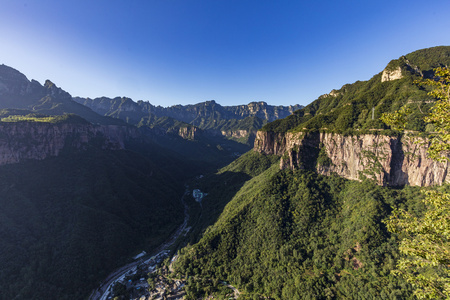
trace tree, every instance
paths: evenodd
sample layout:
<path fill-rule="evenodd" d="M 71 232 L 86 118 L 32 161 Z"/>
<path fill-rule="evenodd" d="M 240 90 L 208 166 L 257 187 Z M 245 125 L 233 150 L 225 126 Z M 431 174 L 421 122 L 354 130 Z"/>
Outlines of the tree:
<path fill-rule="evenodd" d="M 444 68 L 440 67 L 435 69 L 435 78 L 416 81 L 414 82 L 421 86 L 430 86 L 434 88 L 427 94 L 436 98 L 436 99 L 429 115 L 424 118 L 425 122 L 433 125 L 434 131 L 430 136 L 430 145 L 428 151 L 430 159 L 431 158 L 441 162 L 449 159 L 448 155 L 450 151 L 450 68 Z M 398 111 L 391 113 L 383 113 L 380 119 L 395 130 L 404 130 L 407 123 L 407 117 L 412 111 L 405 105 Z"/>
<path fill-rule="evenodd" d="M 450 194 L 442 193 L 435 190 L 424 191 L 426 210 L 423 216 L 417 217 L 403 210 L 395 210 L 389 219 L 385 222 L 389 231 L 400 234 L 406 234 L 405 238 L 400 242 L 399 250 L 403 255 L 397 263 L 397 269 L 392 273 L 402 276 L 415 287 L 414 294 L 420 299 L 450 298 Z M 428 151 L 429 157 L 438 161 L 447 161 L 450 148 L 450 68 L 436 68 L 435 73 L 435 78 L 416 82 L 420 85 L 432 86 L 433 88 L 429 94 L 437 99 L 428 115 L 424 120 L 428 123 L 434 125 L 435 130 L 430 139 L 430 145 Z M 405 117 L 408 113 L 408 109 L 404 107 L 398 112 L 383 114 L 382 119 L 385 123 L 397 129 L 401 129 L 407 121 Z"/>
<path fill-rule="evenodd" d="M 435 103 L 430 114 L 425 119 L 426 122 L 434 125 L 435 129 L 435 133 L 431 139 L 431 144 L 429 150 L 429 155 L 430 157 L 439 161 L 443 161 L 448 160 L 448 154 L 450 150 L 450 68 L 438 68 L 434 70 L 437 77 L 437 80 L 428 79 L 419 83 L 421 85 L 427 85 L 432 86 L 435 88 L 428 94 L 438 99 Z"/>
<path fill-rule="evenodd" d="M 395 210 L 386 224 L 389 231 L 400 234 L 406 234 L 407 237 L 400 242 L 399 250 L 404 256 L 397 262 L 397 268 L 393 273 L 403 277 L 414 286 L 415 290 L 414 294 L 420 299 L 425 299 L 450 298 L 450 194 L 441 193 L 436 191 L 426 191 L 426 196 L 424 201 L 427 207 L 425 214 L 421 217 L 416 217 L 403 210 Z"/>

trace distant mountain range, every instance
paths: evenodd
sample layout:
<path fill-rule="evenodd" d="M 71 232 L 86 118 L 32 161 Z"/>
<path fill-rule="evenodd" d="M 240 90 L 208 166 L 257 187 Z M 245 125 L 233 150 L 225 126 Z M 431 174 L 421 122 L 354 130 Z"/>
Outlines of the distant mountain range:
<path fill-rule="evenodd" d="M 154 106 L 148 102 L 141 101 L 135 102 L 131 99 L 125 97 L 109 98 L 103 97 L 94 99 L 74 97 L 48 80 L 42 85 L 34 80 L 29 81 L 24 74 L 8 66 L 0 65 L 0 108 L 9 109 L 23 109 L 35 113 L 50 115 L 60 115 L 66 113 L 76 114 L 94 124 L 112 124 L 119 125 L 124 124 L 120 119 L 131 125 L 146 126 L 154 130 L 154 132 L 178 133 L 181 128 L 189 128 L 197 132 L 197 137 L 200 133 L 212 136 L 222 135 L 251 145 L 257 130 L 267 123 L 288 116 L 301 107 L 300 105 L 284 106 L 271 106 L 264 102 L 252 102 L 247 105 L 231 106 L 222 106 L 213 100 L 191 105 L 177 105 L 169 107 Z M 181 133 L 181 137 L 187 137 Z"/>
<path fill-rule="evenodd" d="M 252 102 L 246 105 L 232 106 L 222 106 L 213 100 L 191 105 L 177 105 L 169 107 L 154 106 L 148 102 L 141 101 L 135 102 L 129 98 L 123 97 L 112 98 L 114 99 L 104 97 L 92 99 L 75 97 L 75 101 L 86 106 L 101 115 L 121 119 L 131 124 L 140 126 L 144 125 L 154 128 L 164 128 L 169 129 L 166 123 L 170 123 L 172 131 L 174 126 L 178 129 L 181 127 L 188 127 L 192 129 L 192 125 L 199 129 L 196 134 L 213 135 L 215 136 L 220 135 L 242 142 L 252 145 L 257 130 L 267 123 L 275 120 L 284 118 L 290 115 L 296 110 L 303 107 L 299 105 L 287 106 L 273 106 L 263 102 Z"/>

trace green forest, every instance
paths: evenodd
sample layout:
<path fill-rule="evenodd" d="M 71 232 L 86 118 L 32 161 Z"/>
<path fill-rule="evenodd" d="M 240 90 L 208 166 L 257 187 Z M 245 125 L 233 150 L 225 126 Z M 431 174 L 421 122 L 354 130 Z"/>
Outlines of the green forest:
<path fill-rule="evenodd" d="M 265 171 L 248 180 L 225 207 L 218 221 L 207 228 L 198 244 L 181 249 L 181 257 L 176 264 L 176 275 L 203 279 L 228 281 L 243 291 L 243 296 L 256 299 L 265 296 L 275 299 L 331 299 L 336 298 L 361 299 L 398 299 L 411 298 L 411 287 L 404 280 L 389 273 L 394 269 L 398 254 L 398 237 L 388 232 L 382 220 L 389 216 L 393 207 L 401 207 L 419 216 L 423 211 L 422 195 L 417 187 L 406 187 L 402 189 L 394 189 L 379 186 L 370 181 L 359 182 L 346 180 L 335 176 L 325 177 L 310 171 L 300 170 L 296 171 L 280 170 L 276 162 Z M 249 153 L 242 160 L 241 168 L 248 168 L 257 154 Z M 190 295 L 193 300 L 206 291 L 193 288 Z M 228 189 L 224 183 L 216 188 L 223 191 Z M 204 206 L 215 205 L 205 200 Z"/>

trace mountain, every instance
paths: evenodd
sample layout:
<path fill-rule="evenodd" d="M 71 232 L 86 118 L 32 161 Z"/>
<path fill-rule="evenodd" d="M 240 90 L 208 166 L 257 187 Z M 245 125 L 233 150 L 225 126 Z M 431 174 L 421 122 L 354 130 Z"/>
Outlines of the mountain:
<path fill-rule="evenodd" d="M 48 79 L 43 86 L 38 82 L 34 80 L 29 81 L 25 75 L 14 69 L 2 64 L 0 67 L 0 108 L 9 109 L 23 109 L 38 113 L 50 115 L 61 115 L 67 113 L 75 114 L 80 116 L 92 123 L 107 124 L 124 125 L 124 123 L 116 119 L 103 117 L 94 112 L 90 109 L 73 101 L 71 95 L 55 85 Z"/>
<path fill-rule="evenodd" d="M 88 107 L 102 115 L 123 120 L 129 124 L 136 125 L 149 137 L 156 143 L 163 147 L 171 149 L 187 159 L 207 164 L 209 170 L 217 169 L 229 163 L 238 156 L 250 150 L 253 145 L 257 131 L 267 122 L 291 115 L 301 105 L 287 106 L 271 106 L 264 102 L 253 102 L 247 105 L 233 106 L 222 106 L 213 100 L 193 105 L 177 105 L 169 107 L 154 106 L 148 102 L 141 101 L 135 102 L 131 99 L 124 97 L 110 98 L 104 97 L 92 99 L 75 97 L 75 101 Z"/>
<path fill-rule="evenodd" d="M 141 101 L 135 102 L 132 99 L 124 97 L 118 97 L 113 99 L 105 97 L 93 99 L 76 97 L 74 100 L 90 108 L 100 114 L 121 119 L 131 124 L 145 124 L 152 127 L 161 118 L 169 118 L 195 126 L 211 135 L 221 135 L 239 140 L 243 138 L 247 142 L 249 138 L 252 142 L 256 131 L 268 122 L 286 117 L 303 106 L 298 105 L 288 106 L 271 106 L 264 102 L 252 102 L 247 105 L 231 106 L 222 106 L 213 100 L 193 105 L 177 105 L 169 107 L 154 106 L 148 102 Z"/>
<path fill-rule="evenodd" d="M 279 170 L 277 161 L 271 166 L 257 170 L 250 166 L 263 155 L 249 152 L 216 175 L 216 180 L 209 178 L 204 179 L 217 184 L 203 187 L 202 191 L 209 193 L 202 202 L 203 211 L 213 210 L 217 205 L 216 195 L 227 194 L 229 187 L 238 187 L 214 224 L 207 227 L 197 244 L 183 248 L 173 266 L 177 277 L 189 276 L 187 291 L 190 297 L 202 297 L 214 290 L 212 283 L 216 280 L 225 281 L 235 287 L 248 298 L 295 299 L 348 299 L 371 298 L 377 299 L 398 297 L 407 299 L 411 298 L 411 287 L 401 279 L 390 274 L 398 256 L 396 237 L 390 236 L 381 220 L 390 215 L 390 205 L 401 205 L 410 209 L 420 205 L 420 194 L 417 189 L 392 190 L 369 182 L 349 181 L 336 176 L 323 176 L 307 170 Z"/>
<path fill-rule="evenodd" d="M 434 100 L 427 94 L 427 90 L 414 84 L 414 80 L 433 76 L 433 68 L 450 64 L 450 47 L 441 47 L 419 50 L 391 61 L 384 70 L 367 81 L 344 85 L 341 89 L 320 97 L 307 106 L 288 117 L 268 124 L 257 134 L 254 151 L 282 156 L 281 168 L 312 168 L 323 174 L 337 174 L 349 179 L 362 179 L 367 176 L 382 185 L 398 186 L 409 185 L 427 186 L 441 184 L 450 180 L 448 173 L 450 163 L 438 163 L 428 158 L 425 146 L 427 132 L 433 131 L 432 125 L 425 126 L 423 118 L 428 112 Z M 406 105 L 413 111 L 408 117 L 406 134 L 400 135 L 390 130 L 379 119 L 382 113 L 398 110 L 402 105 Z"/>
<path fill-rule="evenodd" d="M 204 134 L 198 127 L 167 117 L 155 117 L 149 113 L 144 117 L 140 117 L 133 122 L 126 118 L 122 120 L 118 119 L 116 114 L 112 117 L 100 115 L 84 105 L 75 102 L 70 94 L 59 88 L 48 79 L 43 86 L 35 80 L 29 81 L 24 74 L 8 66 L 0 65 L 0 109 L 4 109 L 0 114 L 4 120 L 9 122 L 13 119 L 30 120 L 34 122 L 33 118 L 43 119 L 45 117 L 53 118 L 54 116 L 70 114 L 76 115 L 90 122 L 97 132 L 102 130 L 114 135 L 113 131 L 119 131 L 121 135 L 125 135 L 136 126 L 140 127 L 140 133 L 147 141 L 157 145 L 178 159 L 196 166 L 198 172 L 217 169 L 231 162 L 236 156 L 251 149 L 250 145 L 242 144 L 221 137 L 221 136 Z M 126 110 L 127 105 L 125 103 L 120 111 Z M 118 126 L 115 130 L 110 126 Z M 253 140 L 256 133 L 254 129 Z M 39 123 L 33 123 L 36 127 Z"/>
<path fill-rule="evenodd" d="M 450 65 L 450 47 L 445 45 L 437 47 L 419 50 L 390 61 L 384 70 L 367 81 L 358 81 L 352 84 L 346 84 L 339 89 L 332 91 L 328 94 L 323 95 L 304 108 L 296 111 L 293 115 L 281 120 L 274 121 L 263 128 L 264 131 L 278 132 L 316 130 L 348 134 L 358 134 L 370 131 L 388 129 L 379 119 L 383 112 L 391 112 L 397 110 L 404 104 L 408 104 L 413 113 L 409 117 L 407 130 L 422 131 L 426 130 L 422 117 L 426 114 L 433 99 L 427 95 L 427 90 L 414 84 L 414 80 L 432 76 L 433 68 Z"/>
<path fill-rule="evenodd" d="M 434 100 L 427 96 L 427 90 L 414 84 L 414 80 L 432 76 L 434 67 L 450 64 L 450 47 L 435 47 L 410 53 L 390 62 L 384 70 L 367 81 L 358 81 L 322 96 L 290 116 L 267 124 L 257 134 L 254 149 L 218 172 L 197 180 L 192 184 L 208 195 L 202 200 L 201 212 L 209 212 L 199 217 L 202 235 L 191 237 L 187 246 L 181 250 L 173 265 L 175 276 L 187 278 L 187 296 L 193 298 L 219 293 L 216 282 L 225 281 L 238 289 L 245 299 L 412 299 L 412 287 L 400 277 L 391 275 L 399 256 L 398 239 L 404 236 L 390 233 L 383 222 L 395 208 L 402 208 L 414 216 L 420 216 L 425 209 L 421 189 L 412 185 L 435 185 L 447 182 L 448 163 L 440 164 L 426 159 L 427 131 L 433 131 L 421 121 Z M 398 109 L 405 104 L 412 108 L 407 133 L 401 134 L 391 130 L 379 121 L 380 114 Z M 432 188 L 448 191 L 450 185 Z M 217 221 L 211 220 L 210 215 L 219 215 Z"/>

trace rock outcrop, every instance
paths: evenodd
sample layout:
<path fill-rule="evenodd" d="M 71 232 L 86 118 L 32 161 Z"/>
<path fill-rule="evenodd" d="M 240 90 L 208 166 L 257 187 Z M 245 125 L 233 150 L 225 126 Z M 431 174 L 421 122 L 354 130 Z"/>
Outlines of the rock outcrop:
<path fill-rule="evenodd" d="M 405 185 L 422 186 L 440 185 L 445 182 L 450 182 L 450 176 L 448 175 L 449 163 L 440 163 L 428 158 L 427 153 L 428 144 L 423 139 L 409 135 L 405 135 L 400 138 L 374 134 L 366 134 L 358 136 L 346 136 L 330 133 L 279 133 L 259 131 L 256 136 L 254 151 L 266 154 L 273 154 L 281 156 L 280 168 L 315 168 L 318 173 L 326 175 L 336 174 L 345 178 L 359 181 L 365 177 L 375 180 L 378 184 L 386 186 L 401 186 Z"/>
<path fill-rule="evenodd" d="M 400 66 L 395 69 L 391 70 L 385 69 L 382 73 L 381 82 L 390 81 L 400 79 L 403 77 L 401 68 Z"/>
<path fill-rule="evenodd" d="M 329 92 L 331 93 L 321 95 L 320 97 L 319 95 L 319 99 L 320 99 L 328 97 L 336 97 L 342 94 L 341 93 L 341 92 L 338 91 L 334 89 Z"/>
<path fill-rule="evenodd" d="M 31 159 L 40 160 L 50 157 L 60 155 L 64 150 L 73 151 L 82 151 L 86 149 L 90 146 L 98 147 L 102 149 L 113 150 L 124 149 L 126 140 L 140 137 L 137 129 L 133 127 L 110 125 L 95 126 L 90 124 L 45 123 L 39 122 L 0 122 L 0 165 L 16 163 Z"/>
<path fill-rule="evenodd" d="M 178 135 L 184 139 L 193 140 L 197 139 L 201 134 L 199 129 L 198 128 L 193 126 L 188 126 L 190 127 L 180 127 L 178 131 Z"/>
<path fill-rule="evenodd" d="M 403 56 L 396 60 L 392 60 L 388 65 L 382 72 L 381 81 L 382 82 L 390 81 L 400 79 L 404 77 L 404 71 L 411 74 L 415 74 L 423 77 L 424 73 L 419 69 L 419 67 L 413 64 L 404 56 Z"/>

